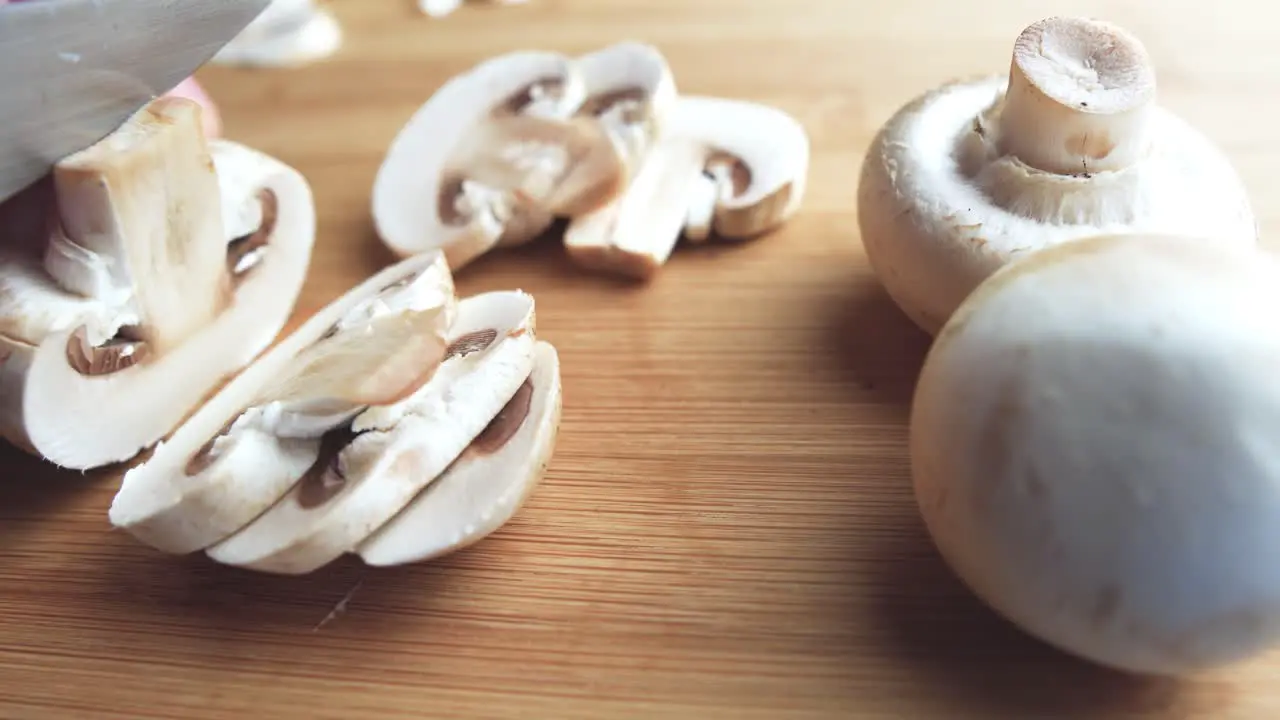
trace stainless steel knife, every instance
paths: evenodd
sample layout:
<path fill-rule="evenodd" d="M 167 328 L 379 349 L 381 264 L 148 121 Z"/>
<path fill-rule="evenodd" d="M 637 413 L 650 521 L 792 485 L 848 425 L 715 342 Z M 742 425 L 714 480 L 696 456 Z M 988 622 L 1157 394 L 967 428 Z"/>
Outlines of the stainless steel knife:
<path fill-rule="evenodd" d="M 164 94 L 193 73 L 262 12 L 272 0 L 28 0 L 0 5 L 0 202 L 45 176 L 55 162 L 102 139 L 154 98 Z"/>

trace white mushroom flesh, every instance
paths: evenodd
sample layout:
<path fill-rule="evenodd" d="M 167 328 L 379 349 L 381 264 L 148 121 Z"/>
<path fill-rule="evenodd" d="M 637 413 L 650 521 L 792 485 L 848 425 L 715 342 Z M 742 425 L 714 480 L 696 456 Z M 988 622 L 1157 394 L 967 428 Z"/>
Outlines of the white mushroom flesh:
<path fill-rule="evenodd" d="M 210 62 L 214 64 L 255 67 L 296 67 L 320 60 L 334 54 L 343 44 L 343 32 L 336 18 L 329 12 L 316 6 L 315 0 L 275 0 L 238 35 L 220 49 Z"/>
<path fill-rule="evenodd" d="M 1019 259 L 991 276 L 963 302 L 937 337 L 921 373 L 912 410 L 910 444 L 916 496 L 927 526 L 943 556 L 979 597 L 1031 634 L 1095 662 L 1136 672 L 1182 675 L 1240 661 L 1280 644 L 1280 575 L 1274 559 L 1280 540 L 1280 387 L 1274 367 L 1280 352 L 1280 263 L 1270 252 L 1201 238 L 1133 234 L 1077 240 Z"/>
<path fill-rule="evenodd" d="M 279 500 L 307 471 L 320 455 L 323 434 L 349 421 L 364 407 L 351 401 L 351 377 L 331 374 L 310 374 L 310 392 L 297 392 L 299 384 L 292 381 L 325 359 L 326 350 L 342 353 L 365 346 L 365 354 L 348 357 L 353 367 L 376 371 L 377 362 L 388 359 L 387 338 L 366 339 L 363 330 L 372 322 L 391 317 L 427 320 L 419 335 L 443 338 L 444 329 L 455 314 L 452 279 L 442 254 L 432 253 L 411 257 L 376 274 L 308 319 L 302 326 L 258 358 L 186 421 L 166 442 L 158 444 L 150 458 L 127 473 L 110 509 L 110 521 L 141 541 L 166 552 L 185 553 L 203 549 L 233 534 Z M 436 364 L 427 353 L 404 379 L 411 383 Z M 292 391 L 293 401 L 279 402 L 266 395 L 282 390 Z"/>
<path fill-rule="evenodd" d="M 1028 28 L 1014 50 L 1013 75 L 952 83 L 929 92 L 908 103 L 885 124 L 869 148 L 858 190 L 859 226 L 868 258 L 890 296 L 916 324 L 933 334 L 976 285 L 1015 256 L 1093 234 L 1120 232 L 1187 233 L 1234 245 L 1254 245 L 1258 231 L 1245 188 L 1229 161 L 1204 135 L 1154 102 L 1153 78 L 1144 53 L 1133 38 L 1107 23 L 1056 17 Z"/>
<path fill-rule="evenodd" d="M 490 292 L 460 301 L 447 357 L 427 383 L 403 401 L 391 405 L 373 406 L 356 417 L 337 444 L 335 455 L 325 458 L 276 504 L 232 536 L 207 549 L 208 556 L 221 563 L 281 574 L 306 574 L 353 550 L 449 467 L 514 396 L 532 371 L 535 339 L 533 298 L 523 292 Z"/>
<path fill-rule="evenodd" d="M 404 507 L 396 516 L 358 546 L 358 554 L 368 565 L 387 566 L 426 561 L 458 550 L 485 538 L 508 522 L 518 511 L 540 481 L 553 454 L 562 408 L 559 359 L 553 346 L 540 341 L 535 344 L 533 371 L 509 402 L 444 473 Z"/>

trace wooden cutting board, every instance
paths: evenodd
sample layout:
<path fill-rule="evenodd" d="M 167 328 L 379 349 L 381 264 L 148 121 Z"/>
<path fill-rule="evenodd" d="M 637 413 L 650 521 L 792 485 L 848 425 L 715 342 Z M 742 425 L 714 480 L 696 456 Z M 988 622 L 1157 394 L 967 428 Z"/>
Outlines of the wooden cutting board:
<path fill-rule="evenodd" d="M 655 43 L 667 54 L 682 90 L 772 103 L 796 115 L 810 131 L 814 153 L 806 206 L 784 231 L 747 245 L 680 250 L 654 281 L 641 287 L 577 271 L 554 242 L 490 256 L 458 275 L 462 293 L 519 287 L 536 294 L 540 332 L 562 354 L 566 404 L 559 444 L 544 484 L 516 519 L 488 541 L 439 562 L 374 572 L 345 561 L 303 578 L 270 577 L 158 554 L 109 529 L 105 515 L 120 473 L 59 473 L 6 447 L 0 458 L 0 717 L 7 718 L 732 718 L 1092 719 L 1197 718 L 1256 720 L 1280 715 L 1279 657 L 1186 683 L 1133 680 L 1066 658 L 1012 628 L 975 602 L 941 565 L 916 518 L 905 451 L 907 406 L 928 340 L 893 307 L 867 267 L 856 227 L 854 200 L 860 159 L 875 129 L 900 103 L 947 78 L 1006 70 L 1011 42 L 1024 25 L 1054 12 L 1096 15 L 1120 22 L 1144 38 L 1159 67 L 1161 100 L 1216 139 L 1237 164 L 1259 209 L 1264 235 L 1280 230 L 1280 137 L 1280 55 L 1272 50 L 1280 11 L 1274 3 L 1118 0 L 1088 2 L 904 0 L 535 0 L 517 7 L 469 7 L 442 21 L 419 16 L 411 0 L 351 0 L 329 4 L 344 24 L 348 43 L 331 61 L 294 71 L 206 69 L 199 75 L 222 105 L 228 135 L 297 166 L 315 186 L 321 230 L 298 321 L 392 260 L 371 232 L 369 191 L 380 157 L 402 123 L 446 78 L 493 54 L 532 46 L 577 53 L 630 37 Z"/>

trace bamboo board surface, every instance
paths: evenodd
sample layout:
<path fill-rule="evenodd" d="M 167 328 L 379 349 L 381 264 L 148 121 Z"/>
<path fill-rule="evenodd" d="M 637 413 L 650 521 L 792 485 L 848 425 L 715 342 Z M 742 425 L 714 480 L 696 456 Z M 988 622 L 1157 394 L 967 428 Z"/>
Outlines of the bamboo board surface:
<path fill-rule="evenodd" d="M 328 4 L 344 24 L 347 44 L 331 61 L 296 70 L 203 69 L 199 76 L 222 106 L 228 135 L 303 170 L 317 193 L 320 233 L 298 321 L 391 261 L 370 230 L 369 190 L 382 153 L 400 126 L 444 79 L 491 55 L 527 46 L 581 53 L 624 38 L 654 42 L 668 57 L 681 90 L 772 103 L 798 116 L 810 133 L 814 151 L 805 208 L 782 232 L 746 245 L 679 251 L 652 284 L 636 286 L 577 271 L 554 242 L 489 256 L 458 275 L 462 293 L 523 287 L 537 297 L 539 335 L 557 345 L 563 361 L 565 404 L 559 443 L 545 482 L 513 522 L 478 546 L 435 563 L 372 572 L 347 561 L 302 578 L 271 577 L 158 554 L 109 529 L 106 514 L 120 472 L 58 472 L 5 446 L 0 462 L 0 718 L 660 718 L 1167 719 L 1255 720 L 1280 716 L 1279 656 L 1185 683 L 1133 680 L 1068 659 L 1020 633 L 980 606 L 945 570 L 924 534 L 911 498 L 905 448 L 907 405 L 928 340 L 893 307 L 867 267 L 857 233 L 854 200 L 859 163 L 876 127 L 907 99 L 948 78 L 1006 70 L 1012 41 L 1024 25 L 1049 14 L 1089 14 L 1114 19 L 1140 35 L 1157 62 L 1161 99 L 1223 146 L 1247 182 L 1266 238 L 1280 233 L 1280 140 L 1280 55 L 1272 51 L 1279 11 L 1272 3 L 1115 0 L 1091 2 L 895 0 L 535 0 L 518 7 L 469 7 L 442 21 L 419 16 L 412 0 L 345 0 Z M 344 612 L 317 628 L 344 601 Z"/>

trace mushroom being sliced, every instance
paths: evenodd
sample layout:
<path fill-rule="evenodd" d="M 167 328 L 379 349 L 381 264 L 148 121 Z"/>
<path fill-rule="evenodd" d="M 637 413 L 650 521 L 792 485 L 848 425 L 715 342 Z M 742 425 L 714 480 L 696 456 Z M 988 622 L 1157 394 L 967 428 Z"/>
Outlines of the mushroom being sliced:
<path fill-rule="evenodd" d="M 909 102 L 888 121 L 871 144 L 863 166 L 857 201 L 861 237 L 870 263 L 893 300 L 920 328 L 934 334 L 959 304 L 984 278 L 1016 256 L 1092 234 L 1125 232 L 1172 232 L 1212 238 L 1209 242 L 1236 245 L 1256 244 L 1257 229 L 1245 188 L 1228 160 L 1204 135 L 1155 102 L 1155 73 L 1140 41 L 1115 25 L 1095 20 L 1054 17 L 1028 26 L 1014 45 L 1009 75 L 944 85 Z"/>
<path fill-rule="evenodd" d="M 436 479 L 390 521 L 358 546 L 357 552 L 367 565 L 388 566 L 429 560 L 463 548 L 488 536 L 510 520 L 537 486 L 553 454 L 562 408 L 559 359 L 553 346 L 540 341 L 535 344 L 533 371 L 502 411 L 440 477 Z"/>
<path fill-rule="evenodd" d="M 48 228 L 11 237 L 0 258 L 0 352 L 8 355 L 0 382 L 0 434 L 62 467 L 86 469 L 128 459 L 175 427 L 218 384 L 269 346 L 290 316 L 306 275 L 315 233 L 313 197 L 305 179 L 293 169 L 239 144 L 203 137 L 198 105 L 186 98 L 158 98 L 104 140 L 55 164 L 50 184 L 56 205 Z"/>
<path fill-rule="evenodd" d="M 316 6 L 315 0 L 274 0 L 263 12 L 238 35 L 220 49 L 210 62 L 215 64 L 260 67 L 296 67 L 330 56 L 340 47 L 343 41 L 342 29 L 335 17 L 327 11 Z"/>
<path fill-rule="evenodd" d="M 154 450 L 149 459 L 127 473 L 110 509 L 110 521 L 146 544 L 174 554 L 201 550 L 233 534 L 284 496 L 329 449 L 324 435 L 347 424 L 370 403 L 398 401 L 429 379 L 445 352 L 445 330 L 456 315 L 452 278 L 441 253 L 414 256 L 381 271 L 318 312 L 245 369 Z"/>
<path fill-rule="evenodd" d="M 565 247 L 572 258 L 585 267 L 649 279 L 667 260 L 685 227 L 695 239 L 703 239 L 713 231 L 722 238 L 746 239 L 770 232 L 790 218 L 799 209 L 806 188 L 810 148 L 807 133 L 799 121 L 777 109 L 744 101 L 683 95 L 676 103 L 655 146 L 648 152 L 635 180 L 617 200 L 601 209 L 572 220 L 565 234 Z"/>
<path fill-rule="evenodd" d="M 535 318 L 533 297 L 518 291 L 486 293 L 460 300 L 445 359 L 432 378 L 412 395 L 396 404 L 370 407 L 358 415 L 332 444 L 332 454 L 324 458 L 276 504 L 232 536 L 207 549 L 207 554 L 217 562 L 281 574 L 308 573 L 351 551 L 394 516 L 468 448 L 515 395 L 532 371 L 535 341 Z"/>
<path fill-rule="evenodd" d="M 597 143 L 601 152 L 615 152 L 607 136 L 583 123 L 564 122 L 583 101 L 583 83 L 570 58 L 556 53 L 524 51 L 494 57 L 449 80 L 414 114 L 393 140 L 376 176 L 372 196 L 372 212 L 378 235 L 391 250 L 403 256 L 434 249 L 443 250 L 454 272 L 496 244 L 509 225 L 516 224 L 535 234 L 542 220 L 530 223 L 523 216 L 532 211 L 540 218 L 551 209 L 527 209 L 540 198 L 521 196 L 517 191 L 535 187 L 544 193 L 553 191 L 577 169 L 565 145 Z M 470 177 L 470 165 L 484 162 L 490 169 L 484 184 Z M 605 187 L 621 182 L 618 170 L 594 181 Z M 623 167 L 620 156 L 613 165 Z"/>

